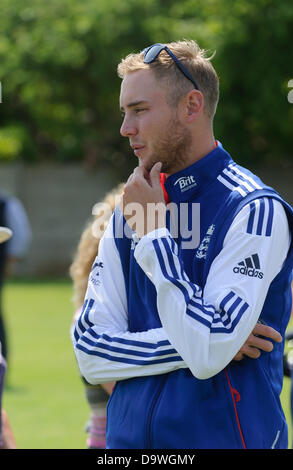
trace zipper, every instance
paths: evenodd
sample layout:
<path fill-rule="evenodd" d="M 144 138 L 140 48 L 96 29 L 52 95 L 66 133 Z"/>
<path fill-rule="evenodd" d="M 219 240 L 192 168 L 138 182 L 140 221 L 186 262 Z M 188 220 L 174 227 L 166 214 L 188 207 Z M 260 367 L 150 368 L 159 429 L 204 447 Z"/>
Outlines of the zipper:
<path fill-rule="evenodd" d="M 161 393 L 166 380 L 166 377 L 163 377 L 159 387 L 153 399 L 153 401 L 150 409 L 148 418 L 147 423 L 147 447 L 148 449 L 152 448 L 151 445 L 151 423 L 155 407 L 157 403 L 159 397 Z"/>
<path fill-rule="evenodd" d="M 244 439 L 240 423 L 236 403 L 238 403 L 241 399 L 241 397 L 239 393 L 236 389 L 232 387 L 228 373 L 227 369 L 225 367 L 225 373 L 227 380 L 232 399 L 234 407 L 235 416 L 242 444 L 243 448 L 246 449 L 246 445 Z"/>
<path fill-rule="evenodd" d="M 271 449 L 275 449 L 275 447 L 279 439 L 280 435 L 280 430 L 278 430 L 274 441 L 271 447 Z"/>

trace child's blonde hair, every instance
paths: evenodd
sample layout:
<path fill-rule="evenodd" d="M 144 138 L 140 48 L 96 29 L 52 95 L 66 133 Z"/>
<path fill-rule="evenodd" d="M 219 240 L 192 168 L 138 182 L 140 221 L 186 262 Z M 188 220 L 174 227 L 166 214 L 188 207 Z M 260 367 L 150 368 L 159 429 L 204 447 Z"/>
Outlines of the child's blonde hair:
<path fill-rule="evenodd" d="M 95 258 L 97 256 L 100 239 L 93 235 L 92 226 L 98 216 L 101 221 L 101 214 L 96 214 L 87 225 L 82 234 L 72 263 L 69 268 L 69 273 L 73 281 L 73 301 L 76 309 L 80 308 L 83 304 L 88 282 L 88 278 Z M 124 184 L 121 183 L 106 195 L 103 201 L 111 207 L 113 212 L 115 208 L 115 198 L 123 192 Z M 111 215 L 109 212 L 104 212 L 104 229 L 106 227 Z"/>

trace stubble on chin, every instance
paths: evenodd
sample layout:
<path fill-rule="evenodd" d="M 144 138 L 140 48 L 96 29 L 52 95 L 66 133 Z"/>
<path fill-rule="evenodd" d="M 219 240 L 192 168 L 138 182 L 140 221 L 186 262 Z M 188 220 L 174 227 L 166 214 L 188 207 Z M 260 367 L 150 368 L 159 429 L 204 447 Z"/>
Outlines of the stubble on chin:
<path fill-rule="evenodd" d="M 162 167 L 161 172 L 163 173 L 172 174 L 186 167 L 191 148 L 192 139 L 190 131 L 187 129 L 176 120 L 172 120 L 169 124 L 166 132 L 161 135 L 155 147 L 155 155 L 148 167 L 148 172 L 156 162 L 162 162 Z"/>

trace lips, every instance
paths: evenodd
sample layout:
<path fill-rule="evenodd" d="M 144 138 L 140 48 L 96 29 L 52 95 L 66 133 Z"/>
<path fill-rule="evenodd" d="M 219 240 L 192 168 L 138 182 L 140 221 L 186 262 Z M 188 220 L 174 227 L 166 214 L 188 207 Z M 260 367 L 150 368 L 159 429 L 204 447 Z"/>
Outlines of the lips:
<path fill-rule="evenodd" d="M 137 155 L 141 150 L 145 148 L 145 146 L 144 145 L 136 144 L 131 144 L 131 148 L 133 149 L 135 155 Z"/>
<path fill-rule="evenodd" d="M 131 148 L 134 150 L 140 149 L 144 147 L 144 145 L 140 144 L 131 144 Z"/>

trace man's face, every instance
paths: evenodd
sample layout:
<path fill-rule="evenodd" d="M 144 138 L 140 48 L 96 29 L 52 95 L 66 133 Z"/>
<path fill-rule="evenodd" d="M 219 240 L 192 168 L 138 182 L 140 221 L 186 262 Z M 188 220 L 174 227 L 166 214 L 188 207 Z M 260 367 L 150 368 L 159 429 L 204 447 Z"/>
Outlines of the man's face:
<path fill-rule="evenodd" d="M 124 117 L 120 131 L 122 136 L 129 138 L 129 143 L 139 160 L 139 165 L 144 167 L 149 171 L 156 162 L 162 162 L 162 172 L 169 173 L 173 173 L 183 168 L 191 145 L 191 139 L 190 132 L 180 121 L 178 117 L 177 108 L 169 105 L 166 100 L 166 94 L 151 71 L 149 70 L 142 70 L 130 73 L 123 79 L 121 86 L 120 101 L 120 107 Z"/>

